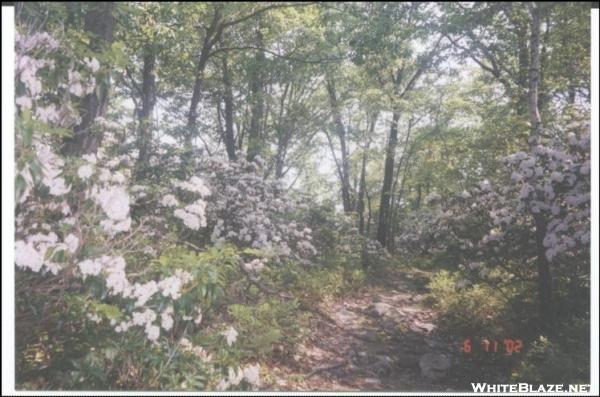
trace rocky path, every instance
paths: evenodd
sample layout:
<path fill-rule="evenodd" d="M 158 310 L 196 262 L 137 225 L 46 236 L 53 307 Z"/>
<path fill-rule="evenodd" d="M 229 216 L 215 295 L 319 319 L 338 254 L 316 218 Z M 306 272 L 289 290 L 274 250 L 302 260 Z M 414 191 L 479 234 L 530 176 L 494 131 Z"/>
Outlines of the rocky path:
<path fill-rule="evenodd" d="M 264 388 L 272 390 L 341 391 L 453 391 L 462 389 L 452 377 L 452 369 L 458 347 L 436 335 L 435 312 L 424 304 L 425 292 L 419 285 L 423 283 L 415 273 L 406 272 L 387 280 L 384 284 L 368 288 L 359 294 L 323 305 L 320 309 L 334 320 L 335 324 L 317 315 L 312 322 L 311 336 L 289 363 L 269 366 L 270 378 L 265 380 Z"/>

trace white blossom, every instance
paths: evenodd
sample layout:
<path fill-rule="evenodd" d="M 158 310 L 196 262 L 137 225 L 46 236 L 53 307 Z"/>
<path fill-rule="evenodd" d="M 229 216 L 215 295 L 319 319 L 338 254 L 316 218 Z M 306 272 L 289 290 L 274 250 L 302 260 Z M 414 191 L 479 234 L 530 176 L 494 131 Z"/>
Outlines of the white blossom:
<path fill-rule="evenodd" d="M 253 365 L 245 367 L 243 371 L 245 380 L 252 385 L 259 385 L 260 380 L 259 378 L 259 374 L 260 366 L 258 365 Z"/>
<path fill-rule="evenodd" d="M 97 204 L 99 204 L 107 216 L 111 219 L 117 221 L 125 220 L 129 212 L 129 196 L 125 190 L 121 187 L 111 186 L 110 187 L 101 189 L 94 192 L 93 197 Z"/>
<path fill-rule="evenodd" d="M 174 323 L 173 316 L 174 311 L 172 306 L 171 306 L 161 313 L 161 325 L 163 329 L 167 330 L 167 331 L 171 329 Z"/>
<path fill-rule="evenodd" d="M 199 217 L 193 214 L 182 209 L 178 209 L 174 211 L 174 216 L 182 220 L 185 226 L 193 230 L 199 230 L 201 225 L 201 221 Z"/>
<path fill-rule="evenodd" d="M 39 272 L 43 264 L 44 260 L 43 255 L 35 249 L 31 243 L 26 243 L 22 240 L 18 240 L 15 244 L 15 262 L 17 266 L 23 268 L 27 268 L 35 272 Z"/>
<path fill-rule="evenodd" d="M 142 326 L 142 325 L 147 327 L 151 325 L 156 319 L 156 313 L 152 309 L 146 308 L 146 310 L 142 312 L 132 312 L 132 324 L 135 325 Z"/>
<path fill-rule="evenodd" d="M 201 323 L 203 316 L 201 308 L 197 308 L 196 312 L 198 313 L 194 319 L 194 323 L 197 325 L 199 325 Z"/>
<path fill-rule="evenodd" d="M 100 323 L 102 320 L 102 318 L 95 313 L 88 313 L 87 316 L 90 320 L 96 323 Z"/>
<path fill-rule="evenodd" d="M 95 58 L 91 58 L 91 59 L 86 57 L 85 59 L 84 57 L 84 62 L 89 69 L 90 67 L 90 69 L 92 73 L 96 73 L 99 69 L 100 66 L 98 60 Z"/>
<path fill-rule="evenodd" d="M 264 259 L 255 259 L 250 262 L 246 263 L 243 264 L 244 269 L 245 269 L 250 272 L 254 272 L 257 273 L 261 271 L 263 269 L 264 265 Z"/>
<path fill-rule="evenodd" d="M 181 295 L 180 291 L 182 284 L 181 280 L 176 276 L 171 276 L 161 280 L 158 284 L 158 286 L 162 292 L 162 295 L 166 297 L 170 296 L 173 299 L 178 299 Z"/>
<path fill-rule="evenodd" d="M 134 284 L 133 297 L 137 298 L 137 301 L 135 302 L 135 306 L 141 306 L 145 305 L 148 300 L 159 290 L 158 284 L 153 280 L 143 284 L 138 283 Z"/>
<path fill-rule="evenodd" d="M 97 163 L 97 159 L 95 154 L 93 153 L 89 153 L 91 154 L 86 154 L 82 155 L 82 159 L 92 164 L 96 164 Z"/>
<path fill-rule="evenodd" d="M 160 204 L 167 207 L 171 207 L 179 205 L 179 203 L 175 196 L 172 194 L 168 194 L 164 196 L 161 201 Z"/>
<path fill-rule="evenodd" d="M 100 222 L 100 224 L 105 232 L 111 236 L 113 236 L 121 232 L 129 231 L 131 227 L 131 218 L 127 218 L 120 221 L 115 221 L 111 219 L 107 219 Z"/>
<path fill-rule="evenodd" d="M 237 339 L 238 333 L 231 325 L 229 328 L 222 333 L 225 337 L 228 345 L 231 346 Z"/>
<path fill-rule="evenodd" d="M 65 243 L 67 246 L 69 252 L 74 253 L 77 249 L 79 245 L 79 238 L 75 235 L 73 234 L 69 234 L 65 239 Z"/>
<path fill-rule="evenodd" d="M 84 279 L 89 275 L 95 276 L 99 275 L 102 269 L 102 262 L 98 260 L 91 259 L 87 259 L 77 264 L 82 274 Z"/>
<path fill-rule="evenodd" d="M 83 180 L 85 180 L 92 176 L 93 172 L 93 167 L 87 164 L 86 164 L 79 167 L 77 173 L 79 177 Z"/>
<path fill-rule="evenodd" d="M 244 371 L 238 368 L 236 371 L 234 368 L 230 367 L 228 369 L 228 383 L 235 386 L 240 384 L 239 383 L 243 380 L 244 377 Z"/>
<path fill-rule="evenodd" d="M 30 97 L 26 96 L 21 96 L 17 98 L 16 98 L 15 102 L 17 106 L 19 106 L 23 108 L 31 109 L 32 105 L 32 101 Z"/>
<path fill-rule="evenodd" d="M 160 329 L 158 326 L 154 325 L 147 325 L 145 328 L 145 333 L 147 334 L 147 338 L 151 341 L 156 341 L 160 335 Z"/>

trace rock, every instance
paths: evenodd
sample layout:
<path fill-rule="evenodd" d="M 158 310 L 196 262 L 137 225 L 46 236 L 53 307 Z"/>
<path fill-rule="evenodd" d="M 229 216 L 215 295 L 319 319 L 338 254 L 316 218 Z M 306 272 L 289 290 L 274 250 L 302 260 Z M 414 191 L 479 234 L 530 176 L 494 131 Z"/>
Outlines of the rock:
<path fill-rule="evenodd" d="M 341 308 L 335 312 L 333 316 L 335 320 L 342 324 L 350 324 L 356 316 L 352 312 L 345 308 Z"/>
<path fill-rule="evenodd" d="M 371 360 L 367 352 L 361 351 L 357 352 L 355 352 L 352 356 L 352 360 L 356 365 L 361 366 L 369 365 Z"/>
<path fill-rule="evenodd" d="M 430 323 L 426 323 L 418 320 L 414 320 L 410 325 L 409 327 L 412 331 L 416 332 L 420 332 L 424 331 L 428 334 L 432 332 L 436 327 L 434 324 Z"/>
<path fill-rule="evenodd" d="M 365 384 L 375 386 L 379 386 L 381 385 L 381 381 L 377 378 L 365 378 L 364 381 Z"/>
<path fill-rule="evenodd" d="M 377 317 L 382 317 L 390 315 L 391 311 L 394 310 L 392 306 L 386 303 L 382 302 L 377 302 L 369 307 L 367 311 L 370 315 Z"/>
<path fill-rule="evenodd" d="M 448 345 L 446 344 L 442 341 L 436 338 L 430 337 L 426 337 L 424 340 L 426 344 L 430 349 L 435 350 L 443 350 L 448 348 Z"/>
<path fill-rule="evenodd" d="M 369 329 L 361 329 L 351 332 L 352 333 L 350 334 L 364 341 L 369 342 L 376 342 L 379 340 L 379 336 L 377 332 L 377 330 Z"/>
<path fill-rule="evenodd" d="M 381 355 L 383 356 L 377 356 L 378 361 L 373 365 L 373 369 L 377 374 L 385 376 L 389 374 L 394 366 L 394 362 L 390 357 L 386 355 Z"/>
<path fill-rule="evenodd" d="M 452 365 L 452 361 L 450 356 L 446 354 L 441 353 L 427 353 L 420 358 L 419 363 L 419 368 L 420 366 L 422 376 L 429 379 L 439 379 L 444 377 Z"/>
<path fill-rule="evenodd" d="M 396 365 L 401 368 L 413 368 L 418 366 L 419 362 L 419 358 L 417 355 L 409 354 L 400 354 L 396 359 Z"/>

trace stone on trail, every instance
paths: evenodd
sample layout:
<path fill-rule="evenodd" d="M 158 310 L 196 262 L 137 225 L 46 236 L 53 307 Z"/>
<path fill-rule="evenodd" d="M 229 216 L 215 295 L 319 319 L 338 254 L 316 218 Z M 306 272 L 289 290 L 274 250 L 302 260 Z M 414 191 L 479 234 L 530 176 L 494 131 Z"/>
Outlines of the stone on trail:
<path fill-rule="evenodd" d="M 380 317 L 388 316 L 394 308 L 392 306 L 386 303 L 382 302 L 377 302 L 369 307 L 367 310 L 367 313 L 373 316 Z"/>
<path fill-rule="evenodd" d="M 419 364 L 421 371 L 422 376 L 429 379 L 439 379 L 444 377 L 452 365 L 452 361 L 450 356 L 446 354 L 440 353 L 427 353 L 421 357 L 419 361 Z"/>
<path fill-rule="evenodd" d="M 380 379 L 376 378 L 365 378 L 364 381 L 364 383 L 371 385 L 381 386 L 380 385 L 381 383 Z"/>
<path fill-rule="evenodd" d="M 377 360 L 379 360 L 374 364 L 373 364 L 372 368 L 378 375 L 387 376 L 391 372 L 394 365 L 394 361 L 388 356 L 386 355 L 382 355 L 384 356 L 377 356 Z"/>
<path fill-rule="evenodd" d="M 417 330 L 420 329 L 426 331 L 427 333 L 431 333 L 436 327 L 434 324 L 430 323 L 422 322 L 418 320 L 415 320 L 413 323 L 414 325 L 415 326 L 411 328 L 417 328 Z M 417 331 L 414 329 L 413 329 L 413 330 Z"/>
<path fill-rule="evenodd" d="M 396 361 L 396 365 L 401 368 L 410 368 L 417 367 L 419 362 L 419 356 L 413 354 L 405 353 L 397 356 Z"/>

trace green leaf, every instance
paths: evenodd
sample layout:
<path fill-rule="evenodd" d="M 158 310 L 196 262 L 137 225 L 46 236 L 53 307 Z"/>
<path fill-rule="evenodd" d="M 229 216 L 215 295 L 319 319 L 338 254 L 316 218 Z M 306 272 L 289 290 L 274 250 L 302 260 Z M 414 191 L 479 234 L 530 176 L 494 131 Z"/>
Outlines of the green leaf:
<path fill-rule="evenodd" d="M 96 307 L 96 310 L 110 320 L 116 320 L 120 318 L 121 318 L 122 314 L 120 310 L 117 306 L 105 304 L 101 304 Z"/>
<path fill-rule="evenodd" d="M 15 198 L 17 202 L 21 197 L 26 188 L 26 182 L 23 176 L 19 174 L 16 178 L 15 181 Z"/>

